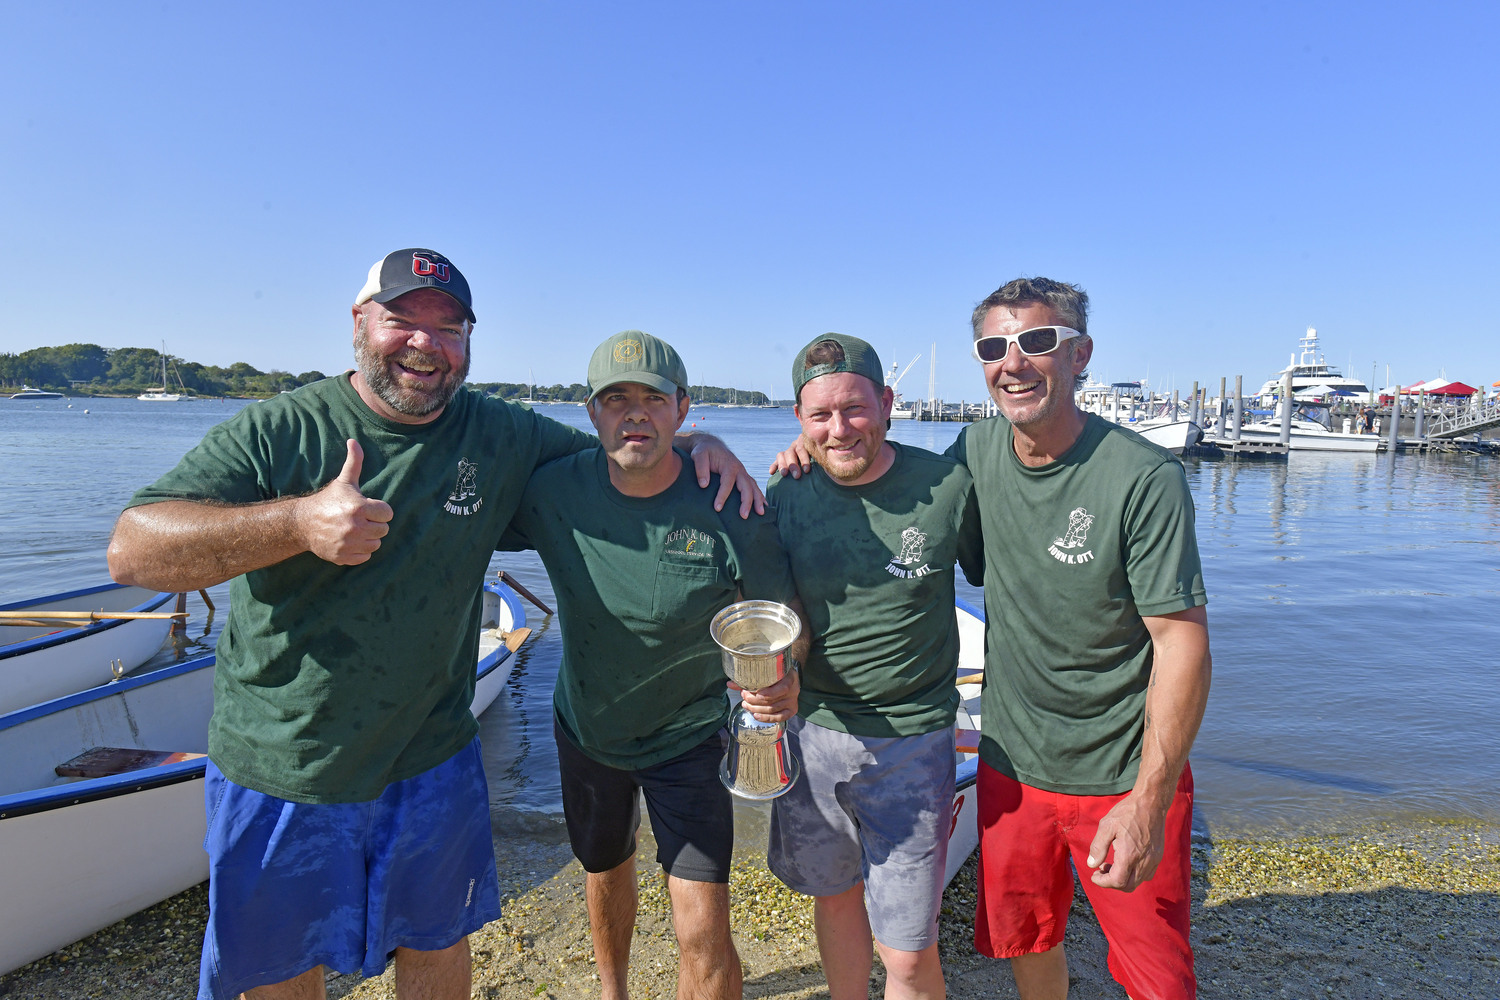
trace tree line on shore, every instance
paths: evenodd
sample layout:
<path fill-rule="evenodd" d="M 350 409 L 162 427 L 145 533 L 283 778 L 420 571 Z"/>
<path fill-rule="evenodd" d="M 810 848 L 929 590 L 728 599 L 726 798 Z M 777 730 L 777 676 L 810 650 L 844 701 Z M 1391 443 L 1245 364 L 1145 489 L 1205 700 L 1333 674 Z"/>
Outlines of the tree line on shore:
<path fill-rule="evenodd" d="M 92 344 L 70 344 L 57 347 L 40 347 L 16 354 L 0 353 L 0 386 L 18 390 L 22 385 L 80 395 L 109 395 L 136 394 L 162 385 L 163 353 L 151 348 L 106 348 Z M 261 371 L 242 361 L 226 367 L 203 365 L 166 354 L 169 388 L 204 396 L 268 396 L 326 378 L 325 374 L 316 370 L 295 374 L 281 370 Z M 584 402 L 589 392 L 583 384 L 532 386 L 523 383 L 487 382 L 471 384 L 475 389 L 507 399 Z M 691 386 L 690 395 L 695 402 L 764 405 L 770 402 L 765 393 L 712 386 Z"/>

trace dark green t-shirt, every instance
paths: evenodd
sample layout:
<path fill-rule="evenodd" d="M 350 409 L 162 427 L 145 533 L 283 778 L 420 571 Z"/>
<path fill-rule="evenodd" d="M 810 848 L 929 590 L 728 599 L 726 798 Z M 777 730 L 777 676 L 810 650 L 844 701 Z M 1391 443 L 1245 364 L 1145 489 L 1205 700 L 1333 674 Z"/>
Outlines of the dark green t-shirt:
<path fill-rule="evenodd" d="M 394 515 L 381 545 L 364 565 L 337 566 L 308 552 L 233 579 L 228 620 L 219 641 L 209 755 L 231 781 L 299 803 L 372 800 L 389 784 L 421 773 L 449 758 L 474 737 L 478 727 L 471 715 L 482 582 L 487 564 L 535 466 L 596 443 L 596 439 L 520 407 L 462 389 L 434 422 L 415 426 L 388 421 L 369 410 L 344 374 L 250 406 L 216 427 L 168 473 L 133 497 L 130 506 L 167 500 L 251 503 L 310 493 L 338 476 L 346 459 L 346 438 L 358 439 L 364 451 L 360 491 L 390 504 Z"/>
<path fill-rule="evenodd" d="M 655 497 L 641 498 L 622 495 L 609 481 L 605 453 L 597 447 L 551 463 L 534 473 L 503 544 L 507 548 L 535 548 L 544 560 L 557 600 L 564 649 L 553 701 L 562 730 L 588 757 L 620 769 L 640 769 L 672 758 L 701 743 L 728 720 L 729 703 L 720 652 L 708 633 L 712 616 L 738 598 L 789 602 L 795 594 L 772 512 L 742 520 L 736 495 L 717 513 L 712 507 L 718 483 L 699 488 L 691 460 L 680 452 L 684 467 L 673 485 Z"/>
<path fill-rule="evenodd" d="M 967 465 L 973 476 L 983 532 L 986 627 L 986 675 L 981 704 L 982 760 L 1027 785 L 1069 794 L 1104 795 L 1130 791 L 1139 766 L 1145 698 L 1153 651 L 1142 617 L 1177 613 L 1207 603 L 1194 528 L 1193 506 L 1182 465 L 1167 452 L 1134 433 L 1091 415 L 1077 442 L 1056 462 L 1030 469 L 1015 456 L 1009 423 L 998 417 L 967 426 L 947 453 Z"/>
<path fill-rule="evenodd" d="M 896 452 L 894 465 L 874 483 L 841 486 L 817 466 L 799 480 L 774 478 L 769 489 L 797 588 L 812 627 L 813 643 L 803 671 L 798 714 L 819 726 L 866 737 L 919 735 L 952 726 L 959 698 L 955 683 L 959 644 L 955 612 L 954 564 L 965 525 L 977 535 L 970 474 L 952 459 L 890 441 Z"/>

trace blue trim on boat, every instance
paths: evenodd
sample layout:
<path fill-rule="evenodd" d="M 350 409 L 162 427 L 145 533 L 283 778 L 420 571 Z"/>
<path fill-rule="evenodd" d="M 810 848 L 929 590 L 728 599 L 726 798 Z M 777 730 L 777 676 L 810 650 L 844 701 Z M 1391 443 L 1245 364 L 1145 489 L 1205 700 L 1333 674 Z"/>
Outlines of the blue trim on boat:
<path fill-rule="evenodd" d="M 959 762 L 956 767 L 955 784 L 955 792 L 965 789 L 977 783 L 979 757 L 975 755 Z"/>
<path fill-rule="evenodd" d="M 52 700 L 38 703 L 0 716 L 0 730 L 4 730 L 39 717 L 61 711 L 193 671 L 213 665 L 216 654 L 209 654 L 144 673 L 133 674 L 114 681 Z"/>
<path fill-rule="evenodd" d="M 88 779 L 38 790 L 33 790 L 0 797 L 0 821 L 26 815 L 157 787 L 204 778 L 207 758 L 203 757 L 99 778 Z"/>
<path fill-rule="evenodd" d="M 510 609 L 512 622 L 523 622 L 526 617 L 525 609 L 518 594 L 498 581 L 487 581 L 484 585 L 485 590 L 497 595 L 502 602 Z M 476 670 L 476 683 L 510 658 L 512 651 L 503 645 L 498 650 L 478 662 Z"/>
<path fill-rule="evenodd" d="M 961 598 L 956 598 L 955 603 L 957 607 L 969 613 L 982 622 L 986 621 L 985 615 L 983 609 L 973 605 Z"/>
<path fill-rule="evenodd" d="M 127 624 L 130 619 L 114 619 L 92 623 L 86 626 L 62 629 L 49 634 L 0 646 L 0 660 L 60 644 Z M 0 605 L 0 611 L 23 611 L 39 605 L 88 596 L 114 590 L 124 589 L 126 585 L 110 583 L 103 585 Z M 159 593 L 128 610 L 133 613 L 154 611 L 176 595 L 172 593 Z"/>

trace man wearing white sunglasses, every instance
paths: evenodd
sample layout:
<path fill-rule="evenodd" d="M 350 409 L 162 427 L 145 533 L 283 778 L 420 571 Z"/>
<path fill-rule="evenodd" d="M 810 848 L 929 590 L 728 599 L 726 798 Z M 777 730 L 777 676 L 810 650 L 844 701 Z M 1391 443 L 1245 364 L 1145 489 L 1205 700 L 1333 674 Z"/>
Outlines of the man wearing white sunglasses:
<path fill-rule="evenodd" d="M 1188 932 L 1192 776 L 1186 758 L 1204 713 L 1211 671 L 1204 590 L 1186 478 L 1179 462 L 1135 433 L 1080 411 L 1074 397 L 1094 350 L 1086 329 L 1088 296 L 1076 286 L 1038 277 L 1012 281 L 985 298 L 973 312 L 974 350 L 1001 416 L 965 428 L 948 452 L 973 473 L 983 538 L 987 632 L 979 794 L 982 845 L 975 946 L 984 954 L 1011 959 L 1021 1000 L 1066 998 L 1069 980 L 1062 941 L 1074 889 L 1069 857 L 1110 942 L 1109 970 L 1134 1000 L 1194 997 L 1196 990 Z"/>

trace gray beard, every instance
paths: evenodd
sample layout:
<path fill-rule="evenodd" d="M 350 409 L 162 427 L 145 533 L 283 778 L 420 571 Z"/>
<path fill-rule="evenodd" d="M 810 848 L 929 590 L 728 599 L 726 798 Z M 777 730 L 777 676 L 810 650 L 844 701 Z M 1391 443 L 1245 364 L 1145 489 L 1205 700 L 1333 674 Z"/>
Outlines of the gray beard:
<path fill-rule="evenodd" d="M 445 407 L 465 381 L 470 367 L 470 358 L 467 343 L 463 363 L 459 369 L 447 371 L 437 387 L 430 391 L 412 388 L 399 384 L 391 373 L 390 366 L 395 359 L 379 357 L 370 348 L 362 327 L 355 345 L 356 359 L 361 377 L 380 399 L 397 412 L 412 417 L 426 416 Z"/>

